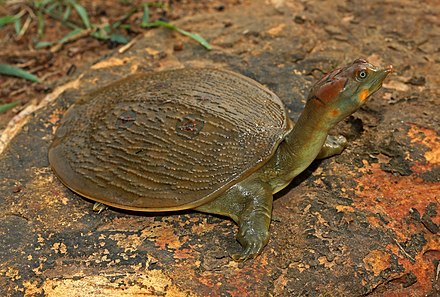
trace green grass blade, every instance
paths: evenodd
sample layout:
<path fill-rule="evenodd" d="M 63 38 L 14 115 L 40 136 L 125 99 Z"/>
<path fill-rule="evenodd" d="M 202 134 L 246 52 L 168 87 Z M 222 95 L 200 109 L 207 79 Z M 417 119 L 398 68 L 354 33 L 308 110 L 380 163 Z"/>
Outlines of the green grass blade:
<path fill-rule="evenodd" d="M 38 49 L 51 46 L 54 44 L 52 42 L 42 41 L 41 41 L 39 42 L 35 45 L 36 50 L 37 49 Z"/>
<path fill-rule="evenodd" d="M 172 24 L 158 20 L 155 21 L 151 23 L 148 23 L 146 27 L 162 27 L 177 31 L 178 32 L 183 35 L 187 36 L 193 39 L 198 42 L 207 49 L 210 50 L 212 49 L 212 46 L 201 36 L 195 33 L 189 32 L 179 28 Z"/>
<path fill-rule="evenodd" d="M 84 7 L 79 4 L 75 1 L 70 1 L 70 2 L 81 18 L 84 25 L 87 29 L 90 29 L 91 27 L 87 12 Z"/>
<path fill-rule="evenodd" d="M 117 22 L 113 23 L 111 27 L 113 28 L 111 29 L 118 29 L 122 24 L 122 22 L 120 21 L 115 21 Z"/>
<path fill-rule="evenodd" d="M 35 8 L 39 9 L 43 7 L 52 2 L 54 1 L 52 0 L 39 0 L 37 1 L 33 1 L 33 4 Z"/>
<path fill-rule="evenodd" d="M 65 43 L 67 40 L 73 36 L 77 35 L 78 34 L 83 30 L 79 28 L 78 28 L 76 29 L 75 29 L 71 31 L 67 34 L 61 39 L 57 42 L 60 44 Z"/>
<path fill-rule="evenodd" d="M 132 7 L 128 12 L 121 17 L 114 23 L 112 24 L 112 28 L 115 29 L 120 28 L 118 27 L 123 26 L 123 23 L 129 19 L 134 13 L 138 12 L 138 8 L 136 7 Z"/>
<path fill-rule="evenodd" d="M 5 25 L 11 23 L 13 23 L 18 19 L 17 16 L 13 15 L 8 16 L 0 17 L 0 28 Z"/>
<path fill-rule="evenodd" d="M 179 28 L 176 28 L 176 31 L 180 33 L 193 39 L 198 42 L 204 47 L 209 50 L 213 49 L 212 48 L 212 47 L 203 37 L 196 33 L 189 32 Z"/>
<path fill-rule="evenodd" d="M 131 29 L 131 25 L 127 24 L 121 24 L 119 28 L 126 30 L 130 30 Z"/>
<path fill-rule="evenodd" d="M 65 12 L 64 12 L 62 20 L 65 21 L 67 21 L 69 18 L 71 14 L 71 6 L 67 6 Z"/>
<path fill-rule="evenodd" d="M 15 29 L 16 35 L 19 35 L 22 27 L 21 23 L 21 19 L 17 19 L 14 23 L 14 27 Z"/>
<path fill-rule="evenodd" d="M 43 36 L 44 32 L 44 25 L 45 27 L 44 17 L 41 11 L 38 11 L 37 14 L 37 33 L 39 37 Z"/>
<path fill-rule="evenodd" d="M 161 8 L 166 10 L 168 9 L 166 9 L 168 5 L 166 3 L 158 2 L 154 2 L 152 3 L 148 3 L 146 4 L 150 7 Z"/>
<path fill-rule="evenodd" d="M 94 32 L 91 33 L 91 36 L 99 40 L 107 40 L 110 38 L 109 35 L 111 29 L 109 24 L 105 24 L 104 26 L 97 26 L 93 25 Z"/>
<path fill-rule="evenodd" d="M 15 102 L 8 103 L 6 104 L 0 105 L 0 113 L 6 112 L 6 111 L 11 109 L 20 103 L 19 101 L 15 101 Z"/>
<path fill-rule="evenodd" d="M 43 7 L 48 4 L 51 3 L 46 9 L 46 11 L 50 12 L 51 13 L 55 13 L 58 8 L 60 4 L 60 2 L 58 1 L 52 2 L 54 1 L 48 1 L 48 3 L 43 6 Z"/>
<path fill-rule="evenodd" d="M 148 4 L 144 4 L 143 7 L 144 7 L 143 10 L 143 15 L 142 20 L 141 27 L 146 27 L 149 23 L 149 9 Z"/>
<path fill-rule="evenodd" d="M 177 28 L 169 23 L 157 20 L 156 21 L 149 23 L 145 24 L 144 27 L 152 28 L 155 27 L 162 27 L 170 29 L 172 29 Z"/>
<path fill-rule="evenodd" d="M 29 80 L 35 82 L 39 82 L 39 81 L 38 77 L 24 70 L 10 65 L 4 64 L 0 64 L 0 74 L 1 74 L 18 77 Z"/>
<path fill-rule="evenodd" d="M 110 40 L 117 43 L 124 44 L 128 43 L 128 39 L 123 35 L 118 33 L 112 33 L 110 36 Z"/>

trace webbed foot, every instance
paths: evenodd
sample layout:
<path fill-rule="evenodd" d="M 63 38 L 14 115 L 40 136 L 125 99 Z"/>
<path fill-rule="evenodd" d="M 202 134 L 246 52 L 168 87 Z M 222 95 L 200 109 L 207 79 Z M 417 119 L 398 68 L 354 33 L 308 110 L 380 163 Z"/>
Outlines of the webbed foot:
<path fill-rule="evenodd" d="M 204 212 L 228 216 L 232 218 L 239 226 L 239 231 L 236 238 L 243 248 L 240 253 L 231 255 L 234 261 L 244 261 L 248 259 L 254 258 L 260 254 L 269 240 L 269 229 L 272 211 L 272 201 L 273 199 L 271 187 L 267 184 L 262 182 L 258 179 L 247 179 L 232 187 L 221 196 L 210 202 L 196 208 L 196 210 Z"/>
<path fill-rule="evenodd" d="M 346 138 L 344 136 L 340 135 L 336 136 L 330 135 L 328 135 L 326 141 L 321 149 L 321 150 L 317 157 L 319 159 L 330 157 L 334 155 L 340 154 L 346 148 L 348 143 Z"/>
<path fill-rule="evenodd" d="M 269 234 L 268 230 L 259 230 L 259 231 L 252 229 L 248 229 L 246 230 L 240 230 L 237 236 L 237 239 L 243 248 L 241 253 L 235 254 L 231 256 L 233 260 L 238 261 L 244 261 L 248 259 L 252 259 L 259 255 L 268 242 L 269 240 Z"/>
<path fill-rule="evenodd" d="M 239 231 L 236 238 L 238 242 L 242 245 L 242 252 L 231 256 L 236 261 L 244 261 L 251 258 L 254 258 L 261 253 L 263 249 L 267 244 L 269 240 L 269 229 L 272 211 L 272 196 L 270 187 L 260 185 L 256 185 L 250 189 L 253 189 L 253 196 L 248 196 L 246 206 L 239 217 Z"/>

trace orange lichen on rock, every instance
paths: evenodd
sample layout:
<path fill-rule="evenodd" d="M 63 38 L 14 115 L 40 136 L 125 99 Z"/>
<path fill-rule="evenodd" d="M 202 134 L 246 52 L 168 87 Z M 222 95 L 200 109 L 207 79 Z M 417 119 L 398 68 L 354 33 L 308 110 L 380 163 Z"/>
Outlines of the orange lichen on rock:
<path fill-rule="evenodd" d="M 336 208 L 337 211 L 340 212 L 346 212 L 353 213 L 355 211 L 353 207 L 344 205 L 337 205 Z"/>
<path fill-rule="evenodd" d="M 366 269 L 373 272 L 374 276 L 379 276 L 382 271 L 389 268 L 391 263 L 390 258 L 390 254 L 386 252 L 378 250 L 373 250 L 363 259 Z"/>
<path fill-rule="evenodd" d="M 186 235 L 183 239 L 176 235 L 174 227 L 166 222 L 151 222 L 149 228 L 142 230 L 141 235 L 142 238 L 146 238 L 150 241 L 154 242 L 154 243 L 160 250 L 176 249 L 180 248 L 187 239 Z"/>
<path fill-rule="evenodd" d="M 53 125 L 57 125 L 57 124 L 60 120 L 62 116 L 62 115 L 67 111 L 59 108 L 57 109 L 55 109 L 50 115 L 48 119 L 48 123 L 52 124 Z"/>
<path fill-rule="evenodd" d="M 267 33 L 273 37 L 279 36 L 285 29 L 286 25 L 285 23 L 281 23 L 283 24 L 275 25 L 277 26 L 270 28 L 268 31 L 267 29 Z"/>
<path fill-rule="evenodd" d="M 427 162 L 431 165 L 440 165 L 440 137 L 435 131 L 430 129 L 417 126 L 417 125 L 412 124 L 408 133 L 411 139 L 411 143 L 417 143 L 422 144 L 429 149 L 424 155 Z"/>
<path fill-rule="evenodd" d="M 227 296 L 238 296 L 242 297 L 259 296 L 255 291 L 263 292 L 260 284 L 265 281 L 274 273 L 269 264 L 267 252 L 253 260 L 251 264 L 243 266 L 229 258 L 223 265 L 223 269 L 218 268 L 206 270 L 202 266 L 195 269 L 188 269 L 188 263 L 179 262 L 181 269 L 174 271 L 176 277 L 189 279 L 201 289 L 197 292 L 202 296 L 208 296 L 218 297 L 226 295 L 221 292 L 227 292 Z M 226 283 L 221 280 L 224 278 L 228 280 Z M 200 273 L 196 271 L 201 271 Z"/>

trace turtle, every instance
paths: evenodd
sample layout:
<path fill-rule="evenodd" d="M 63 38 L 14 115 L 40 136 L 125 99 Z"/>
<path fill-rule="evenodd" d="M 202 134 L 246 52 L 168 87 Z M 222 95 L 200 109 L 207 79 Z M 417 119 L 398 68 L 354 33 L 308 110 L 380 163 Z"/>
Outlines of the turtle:
<path fill-rule="evenodd" d="M 341 153 L 347 145 L 347 139 L 341 135 L 329 135 L 329 130 L 358 109 L 373 94 L 380 89 L 384 80 L 392 70 L 392 65 L 383 68 L 375 66 L 360 58 L 344 67 L 331 71 L 312 86 L 304 108 L 296 123 L 289 118 L 285 107 L 277 95 L 255 80 L 229 70 L 218 68 L 183 68 L 131 75 L 79 98 L 63 115 L 48 151 L 48 159 L 53 171 L 63 184 L 78 194 L 103 205 L 121 209 L 148 212 L 180 211 L 188 209 L 228 217 L 238 225 L 237 241 L 243 246 L 239 252 L 230 256 L 238 262 L 258 256 L 268 242 L 272 210 L 273 195 L 284 188 L 316 159 L 326 158 Z"/>

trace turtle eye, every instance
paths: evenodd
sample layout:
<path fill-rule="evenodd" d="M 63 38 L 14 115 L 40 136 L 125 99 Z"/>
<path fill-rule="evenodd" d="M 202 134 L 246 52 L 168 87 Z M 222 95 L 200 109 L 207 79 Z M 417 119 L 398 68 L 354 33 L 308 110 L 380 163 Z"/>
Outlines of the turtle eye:
<path fill-rule="evenodd" d="M 358 72 L 358 75 L 357 75 L 360 80 L 362 80 L 366 78 L 368 74 L 366 70 L 362 70 Z"/>

